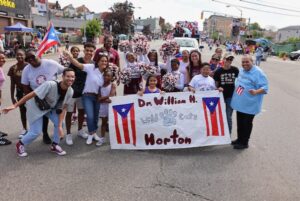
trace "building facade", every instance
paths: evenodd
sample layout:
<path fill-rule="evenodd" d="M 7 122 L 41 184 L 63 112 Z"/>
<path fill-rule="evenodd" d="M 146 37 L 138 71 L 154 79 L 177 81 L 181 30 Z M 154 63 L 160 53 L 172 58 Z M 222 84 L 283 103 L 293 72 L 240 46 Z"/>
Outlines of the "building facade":
<path fill-rule="evenodd" d="M 240 33 L 240 27 L 245 27 L 246 23 L 246 19 L 244 18 L 241 19 L 239 18 L 230 17 L 218 15 L 211 15 L 210 17 L 204 20 L 204 22 L 203 27 L 204 27 L 203 31 L 205 31 L 208 36 L 212 36 L 214 33 L 218 33 L 220 37 L 221 36 L 226 39 L 229 39 L 233 37 L 237 37 Z"/>
<path fill-rule="evenodd" d="M 135 26 L 135 32 L 141 32 L 143 30 L 144 26 L 150 25 L 150 29 L 153 34 L 157 34 L 161 33 L 161 26 L 160 26 L 163 21 L 164 23 L 164 19 L 160 17 L 161 18 L 156 18 L 148 17 L 150 18 L 143 19 L 139 18 L 134 20 Z"/>
<path fill-rule="evenodd" d="M 4 27 L 13 25 L 19 22 L 28 27 L 31 27 L 30 12 L 30 1 L 26 0 L 6 0 L 4 1 L 0 1 L 0 34 L 4 34 Z"/>
<path fill-rule="evenodd" d="M 277 32 L 275 41 L 278 42 L 283 42 L 289 39 L 290 38 L 294 37 L 295 38 L 300 38 L 300 26 L 289 26 L 278 30 Z"/>

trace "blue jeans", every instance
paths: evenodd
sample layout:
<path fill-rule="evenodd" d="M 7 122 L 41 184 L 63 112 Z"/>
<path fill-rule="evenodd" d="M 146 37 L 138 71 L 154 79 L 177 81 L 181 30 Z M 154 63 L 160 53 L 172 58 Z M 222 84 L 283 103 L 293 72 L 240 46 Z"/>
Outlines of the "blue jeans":
<path fill-rule="evenodd" d="M 27 145 L 31 143 L 41 134 L 43 125 L 43 116 L 41 117 L 32 123 L 30 124 L 30 128 L 26 135 L 22 138 L 21 142 L 25 145 Z M 55 110 L 51 110 L 51 111 L 44 115 L 45 116 L 46 116 L 53 122 L 54 126 L 53 142 L 57 144 L 59 144 L 60 140 L 60 138 L 58 130 L 59 117 Z"/>
<path fill-rule="evenodd" d="M 232 98 L 226 98 L 225 101 L 226 109 L 226 113 L 228 125 L 229 131 L 231 135 L 232 129 L 232 116 L 233 110 L 231 106 L 230 107 L 231 101 Z"/>
<path fill-rule="evenodd" d="M 261 60 L 262 60 L 262 56 L 256 56 L 255 66 L 256 64 L 256 66 L 260 66 Z"/>
<path fill-rule="evenodd" d="M 87 118 L 87 122 L 88 132 L 91 134 L 96 132 L 98 128 L 99 112 L 100 106 L 100 102 L 99 104 L 97 96 L 89 95 L 85 94 L 82 96 L 82 100 L 84 108 Z"/>

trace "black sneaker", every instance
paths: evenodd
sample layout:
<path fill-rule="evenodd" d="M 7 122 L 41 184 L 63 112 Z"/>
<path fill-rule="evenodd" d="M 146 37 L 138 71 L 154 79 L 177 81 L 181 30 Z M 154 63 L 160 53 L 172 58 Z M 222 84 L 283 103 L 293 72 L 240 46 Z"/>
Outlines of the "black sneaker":
<path fill-rule="evenodd" d="M 247 149 L 249 147 L 248 144 L 235 144 L 233 148 L 236 149 Z"/>
<path fill-rule="evenodd" d="M 0 146 L 6 145 L 10 145 L 11 143 L 12 142 L 2 137 L 0 139 Z"/>
<path fill-rule="evenodd" d="M 51 144 L 52 142 L 52 141 L 47 133 L 43 133 L 43 140 L 44 144 Z"/>
<path fill-rule="evenodd" d="M 239 143 L 238 139 L 237 139 L 233 141 L 232 140 L 231 145 L 235 145 Z"/>
<path fill-rule="evenodd" d="M 0 132 L 0 137 L 6 137 L 8 134 L 1 131 Z"/>

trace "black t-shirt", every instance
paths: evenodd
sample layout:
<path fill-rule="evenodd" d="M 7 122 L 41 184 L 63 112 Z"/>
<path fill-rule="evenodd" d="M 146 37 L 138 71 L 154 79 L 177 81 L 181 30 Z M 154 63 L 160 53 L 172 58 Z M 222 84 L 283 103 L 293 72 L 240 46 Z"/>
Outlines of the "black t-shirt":
<path fill-rule="evenodd" d="M 72 86 L 74 92 L 73 97 L 73 98 L 77 98 L 82 96 L 82 93 L 84 88 L 87 75 L 88 74 L 84 71 L 83 71 L 76 67 L 72 64 L 70 64 L 70 68 L 74 69 L 75 73 L 75 80 Z M 78 62 L 83 64 L 85 63 L 83 59 L 84 58 L 77 58 Z"/>
<path fill-rule="evenodd" d="M 234 86 L 235 80 L 238 77 L 239 71 L 237 67 L 231 66 L 231 68 L 227 70 L 220 68 L 214 73 L 214 80 L 219 83 L 218 87 L 222 87 L 224 89 L 223 94 L 225 99 L 227 98 L 231 98 L 233 94 L 235 85 Z"/>

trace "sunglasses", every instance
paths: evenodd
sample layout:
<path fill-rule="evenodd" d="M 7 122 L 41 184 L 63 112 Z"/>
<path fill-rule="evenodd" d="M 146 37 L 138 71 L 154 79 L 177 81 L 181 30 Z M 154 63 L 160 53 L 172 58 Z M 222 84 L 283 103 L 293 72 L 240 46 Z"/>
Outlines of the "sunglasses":
<path fill-rule="evenodd" d="M 103 55 L 107 56 L 110 55 L 106 52 L 99 52 L 99 55 Z"/>
<path fill-rule="evenodd" d="M 219 59 L 213 58 L 212 59 L 212 60 L 217 61 L 219 61 Z"/>
<path fill-rule="evenodd" d="M 31 55 L 25 58 L 26 63 L 27 62 L 32 61 L 30 60 L 35 60 L 36 58 L 36 56 L 35 55 Z"/>

